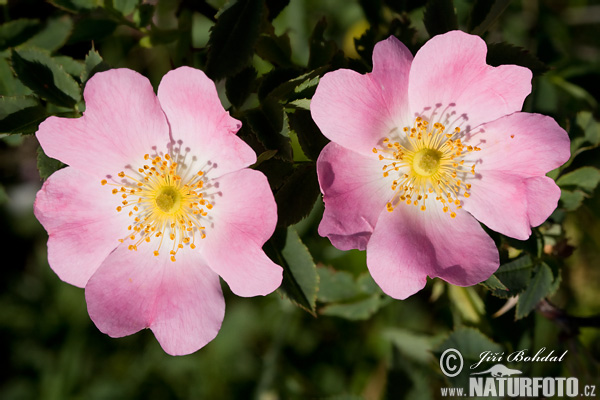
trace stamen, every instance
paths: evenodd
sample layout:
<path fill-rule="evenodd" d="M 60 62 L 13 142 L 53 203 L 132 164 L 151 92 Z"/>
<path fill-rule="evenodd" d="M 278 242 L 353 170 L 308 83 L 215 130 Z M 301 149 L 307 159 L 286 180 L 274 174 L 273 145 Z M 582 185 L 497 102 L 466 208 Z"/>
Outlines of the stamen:
<path fill-rule="evenodd" d="M 157 237 L 157 247 L 153 252 L 154 256 L 159 256 L 165 235 L 173 244 L 169 259 L 175 263 L 177 252 L 187 246 L 191 249 L 196 249 L 195 240 L 197 234 L 201 238 L 206 238 L 206 228 L 202 220 L 209 219 L 208 212 L 214 205 L 210 200 L 213 196 L 205 191 L 211 188 L 203 170 L 188 173 L 191 166 L 185 165 L 185 157 L 166 154 L 164 156 L 145 154 L 143 160 L 150 160 L 157 168 L 144 165 L 139 168 L 127 168 L 131 172 L 120 171 L 117 175 L 121 180 L 102 180 L 101 185 L 113 186 L 112 194 L 121 194 L 121 204 L 115 208 L 120 213 L 124 208 L 131 207 L 128 215 L 134 222 L 126 229 L 131 232 L 123 238 L 117 239 L 122 243 L 128 240 L 133 241 L 127 248 L 135 252 L 140 244 L 148 245 Z"/>
<path fill-rule="evenodd" d="M 471 152 L 482 150 L 478 147 L 462 143 L 463 135 L 459 126 L 449 129 L 438 121 L 432 124 L 421 117 L 417 117 L 412 127 L 408 126 L 400 130 L 395 129 L 391 132 L 397 137 L 387 137 L 382 140 L 380 147 L 375 147 L 371 150 L 377 155 L 378 159 L 386 162 L 382 167 L 382 174 L 384 178 L 392 177 L 391 188 L 394 193 L 386 206 L 387 211 L 392 212 L 396 204 L 403 203 L 415 205 L 422 211 L 426 211 L 427 194 L 435 194 L 435 200 L 441 203 L 442 211 L 449 214 L 452 219 L 457 215 L 455 211 L 463 207 L 460 197 L 469 198 L 470 194 L 471 184 L 465 181 L 470 180 L 470 175 L 475 175 L 475 163 L 470 168 L 465 166 L 465 156 Z"/>

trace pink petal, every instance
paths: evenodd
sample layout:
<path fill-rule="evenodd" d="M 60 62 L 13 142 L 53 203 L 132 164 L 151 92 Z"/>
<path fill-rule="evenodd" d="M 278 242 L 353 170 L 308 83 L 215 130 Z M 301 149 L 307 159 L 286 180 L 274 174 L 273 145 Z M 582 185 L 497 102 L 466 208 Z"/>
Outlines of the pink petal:
<path fill-rule="evenodd" d="M 225 305 L 218 276 L 207 267 L 197 252 L 180 252 L 175 263 L 164 257 L 153 257 L 153 246 L 140 245 L 137 251 L 130 251 L 123 244 L 109 256 L 89 281 L 86 287 L 86 299 L 90 316 L 98 329 L 112 337 L 127 336 L 145 328 L 150 328 L 165 351 L 173 356 L 193 353 L 208 343 L 217 335 L 224 317 Z"/>
<path fill-rule="evenodd" d="M 531 233 L 530 227 L 539 225 L 547 219 L 557 206 L 560 191 L 553 181 L 544 177 L 545 173 L 558 167 L 568 160 L 570 155 L 568 135 L 552 118 L 536 114 L 515 113 L 481 126 L 482 133 L 475 133 L 467 143 L 472 143 L 481 147 L 481 151 L 470 154 L 476 156 L 476 176 L 469 181 L 472 185 L 470 197 L 464 200 L 464 208 L 479 220 L 493 230 L 521 240 L 527 239 Z"/>
<path fill-rule="evenodd" d="M 411 60 L 412 56 L 406 47 L 395 38 L 391 37 L 375 46 L 373 57 L 373 72 L 363 76 L 352 70 L 342 69 L 324 74 L 311 101 L 311 113 L 314 120 L 326 137 L 347 148 L 366 155 L 370 152 L 380 139 L 388 135 L 390 131 L 400 126 L 404 126 L 403 122 L 408 114 L 406 91 Z"/>
<path fill-rule="evenodd" d="M 543 115 L 517 112 L 484 125 L 475 131 L 483 133 L 475 133 L 470 140 L 464 143 L 480 146 L 481 151 L 472 154 L 478 157 L 476 171 L 502 171 L 521 176 L 541 176 L 563 164 L 570 158 L 570 146 L 568 134 L 551 118 Z"/>
<path fill-rule="evenodd" d="M 209 266 L 227 282 L 233 292 L 240 296 L 266 295 L 280 286 L 282 278 L 282 268 L 271 261 L 262 250 L 262 246 L 274 232 L 277 218 L 276 205 L 266 177 L 258 171 L 246 169 L 221 176 L 217 182 L 218 195 L 215 199 L 215 204 L 209 215 L 213 217 L 213 224 L 208 226 L 206 238 L 201 240 L 202 252 Z"/>
<path fill-rule="evenodd" d="M 325 206 L 323 218 L 319 226 L 319 235 L 328 237 L 334 246 L 342 250 L 347 250 L 355 248 L 364 250 L 378 218 L 393 194 L 389 182 L 382 177 L 382 163 L 371 151 L 370 156 L 364 156 L 347 149 L 332 142 L 327 145 L 321 153 L 317 162 L 317 172 Z"/>
<path fill-rule="evenodd" d="M 544 222 L 556 208 L 560 194 L 560 190 L 552 180 L 544 176 L 540 177 L 524 177 L 500 171 L 482 171 L 472 185 L 470 197 L 464 201 L 464 209 L 491 229 L 511 237 L 521 240 L 526 240 L 531 235 L 531 226 L 537 226 Z"/>
<path fill-rule="evenodd" d="M 499 256 L 493 240 L 487 235 L 476 220 L 464 211 L 458 210 L 456 218 L 452 219 L 448 214 L 444 214 L 436 201 L 429 198 L 426 211 L 420 211 L 418 207 L 400 204 L 391 212 L 382 213 L 367 246 L 367 264 L 372 276 L 385 293 L 397 299 L 404 299 L 425 287 L 427 276 L 441 278 L 450 283 L 461 286 L 470 286 L 486 279 L 499 267 Z"/>
<path fill-rule="evenodd" d="M 165 148 L 169 141 L 169 127 L 148 79 L 136 72 L 128 69 L 114 69 L 96 74 L 88 81 L 84 93 L 86 109 L 82 117 L 73 119 L 67 118 L 50 117 L 41 124 L 36 135 L 46 154 L 78 169 L 85 171 L 98 177 L 102 177 L 107 174 L 116 174 L 126 166 L 137 162 L 142 163 L 144 154 L 152 152 L 152 147 Z"/>
<path fill-rule="evenodd" d="M 215 85 L 202 71 L 187 67 L 181 67 L 168 73 L 163 77 L 158 90 L 158 95 L 162 107 L 169 121 L 173 139 L 177 142 L 182 141 L 176 147 L 181 146 L 183 152 L 191 151 L 191 155 L 198 157 L 198 164 L 203 165 L 210 161 L 213 165 L 212 178 L 249 166 L 256 161 L 256 154 L 248 145 L 235 135 L 241 126 L 240 122 L 229 115 L 224 109 L 220 102 Z"/>
<path fill-rule="evenodd" d="M 463 131 L 508 114 L 521 110 L 524 100 L 531 91 L 531 71 L 523 67 L 512 65 L 504 65 L 497 67 L 492 67 L 486 64 L 487 45 L 480 37 L 453 30 L 445 34 L 436 36 L 428 41 L 417 53 L 412 64 L 409 83 L 410 110 L 431 120 L 438 120 L 446 125 L 460 126 Z M 437 115 L 430 117 L 433 111 Z"/>
<path fill-rule="evenodd" d="M 37 195 L 34 207 L 35 215 L 49 234 L 48 247 L 48 257 L 50 266 L 62 280 L 76 286 L 83 287 L 102 262 L 119 244 L 118 240 L 126 235 L 128 222 L 125 214 L 119 213 L 110 205 L 114 203 L 114 195 L 94 177 L 71 167 L 67 167 L 54 173 L 45 183 Z"/>
<path fill-rule="evenodd" d="M 545 176 L 529 178 L 526 180 L 527 214 L 530 226 L 535 227 L 540 225 L 547 220 L 549 216 L 553 213 L 557 206 L 561 193 L 560 189 L 553 180 Z"/>

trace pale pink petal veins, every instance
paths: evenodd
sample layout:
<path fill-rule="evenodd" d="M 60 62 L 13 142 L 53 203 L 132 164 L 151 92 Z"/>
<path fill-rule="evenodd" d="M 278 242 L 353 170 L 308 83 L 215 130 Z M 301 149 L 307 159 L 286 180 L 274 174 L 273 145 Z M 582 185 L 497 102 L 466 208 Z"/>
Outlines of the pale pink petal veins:
<path fill-rule="evenodd" d="M 319 235 L 328 237 L 334 246 L 342 250 L 356 249 L 364 250 L 381 212 L 385 209 L 385 205 L 393 195 L 389 182 L 382 178 L 382 162 L 371 152 L 370 156 L 361 155 L 332 142 L 327 145 L 321 153 L 317 162 L 317 172 L 325 206 L 323 218 L 319 226 Z"/>
<path fill-rule="evenodd" d="M 375 46 L 373 57 L 373 72 L 363 75 L 351 70 L 343 69 L 327 73 L 321 79 L 311 102 L 311 114 L 315 122 L 326 137 L 347 148 L 363 154 L 368 154 L 377 143 L 391 131 L 402 124 L 408 114 L 408 101 L 405 94 L 408 83 L 408 75 L 412 56 L 406 47 L 393 36 Z"/>
<path fill-rule="evenodd" d="M 98 329 L 112 337 L 120 337 L 132 334 L 144 328 L 150 328 L 167 354 L 176 355 L 189 354 L 203 347 L 217 335 L 224 317 L 225 305 L 218 276 L 206 265 L 198 254 L 191 251 L 178 253 L 177 262 L 171 262 L 167 257 L 153 257 L 151 246 L 139 246 L 137 251 L 128 250 L 126 245 L 121 245 L 109 256 L 89 281 L 85 291 L 89 314 Z"/>
<path fill-rule="evenodd" d="M 246 143 L 235 135 L 241 126 L 240 122 L 229 115 L 224 109 L 219 99 L 215 85 L 202 71 L 187 67 L 181 67 L 167 73 L 163 78 L 158 89 L 158 96 L 162 107 L 169 121 L 173 138 L 176 142 L 181 141 L 182 153 L 187 153 L 189 148 L 190 155 L 198 157 L 197 163 L 202 166 L 209 161 L 213 164 L 213 171 L 210 177 L 217 177 L 227 173 L 247 167 L 256 161 L 256 154 Z M 177 142 L 175 148 L 179 147 Z"/>
<path fill-rule="evenodd" d="M 87 83 L 84 92 L 86 110 L 81 118 L 72 119 L 68 118 L 50 117 L 39 126 L 36 136 L 46 154 L 76 168 L 87 172 L 97 177 L 103 177 L 108 174 L 116 174 L 127 165 L 143 161 L 144 154 L 151 152 L 153 145 L 163 149 L 169 143 L 169 127 L 149 80 L 135 71 L 124 69 L 115 69 L 95 74 Z"/>
<path fill-rule="evenodd" d="M 94 177 L 71 167 L 67 167 L 56 172 L 46 181 L 37 195 L 33 212 L 49 234 L 48 245 L 48 258 L 50 266 L 62 280 L 76 286 L 83 287 L 102 262 L 119 244 L 118 240 L 127 234 L 127 217 L 110 206 L 114 200 L 114 196 Z"/>
<path fill-rule="evenodd" d="M 487 46 L 480 37 L 457 31 L 453 31 L 431 38 L 415 55 L 411 68 L 408 91 L 411 112 L 442 123 L 446 125 L 459 125 L 463 131 L 514 112 L 521 110 L 524 100 L 531 91 L 531 71 L 523 67 L 512 65 L 493 67 L 486 64 Z M 466 120 L 460 116 L 466 115 Z M 432 112 L 436 112 L 432 119 Z"/>
<path fill-rule="evenodd" d="M 546 220 L 556 207 L 560 196 L 560 190 L 552 180 L 543 176 L 547 172 L 558 167 L 568 160 L 570 155 L 568 134 L 551 118 L 537 114 L 515 113 L 482 126 L 469 142 L 481 146 L 481 151 L 473 153 L 476 157 L 476 176 L 470 181 L 472 185 L 470 198 L 464 200 L 464 208 L 479 220 L 493 230 L 524 241 L 531 233 L 531 226 L 537 226 Z"/>
<path fill-rule="evenodd" d="M 261 248 L 274 232 L 277 218 L 276 204 L 266 178 L 261 172 L 245 169 L 222 176 L 216 180 L 216 190 L 215 204 L 209 215 L 215 219 L 207 223 L 206 238 L 200 241 L 201 250 L 209 266 L 225 280 L 235 294 L 242 296 L 266 295 L 279 287 L 282 279 L 282 268 L 271 261 Z"/>
<path fill-rule="evenodd" d="M 367 265 L 372 276 L 385 293 L 397 299 L 405 299 L 425 287 L 427 277 L 439 277 L 450 283 L 461 286 L 469 286 L 487 279 L 499 266 L 498 252 L 493 241 L 484 231 L 476 220 L 466 212 L 458 209 L 456 218 L 450 218 L 448 214 L 441 211 L 434 200 L 429 199 L 425 213 L 412 205 L 399 204 L 392 212 L 382 212 L 367 247 Z"/>

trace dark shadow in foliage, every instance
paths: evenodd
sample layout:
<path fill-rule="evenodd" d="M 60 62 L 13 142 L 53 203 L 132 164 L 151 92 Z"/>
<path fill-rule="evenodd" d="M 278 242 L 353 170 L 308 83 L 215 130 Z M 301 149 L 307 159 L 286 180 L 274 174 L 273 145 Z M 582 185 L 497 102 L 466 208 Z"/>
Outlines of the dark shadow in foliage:
<path fill-rule="evenodd" d="M 265 0 L 266 7 L 268 11 L 268 20 L 271 21 L 277 17 L 285 7 L 289 4 L 290 0 Z"/>
<path fill-rule="evenodd" d="M 315 25 L 315 27 L 309 39 L 309 54 L 308 69 L 313 70 L 325 65 L 332 64 L 332 69 L 343 68 L 344 56 L 342 51 L 338 49 L 336 43 L 332 40 L 328 40 L 324 38 L 324 33 L 327 27 L 327 22 L 325 18 L 321 18 Z"/>
<path fill-rule="evenodd" d="M 243 124 L 247 123 L 260 143 L 264 146 L 265 150 L 277 150 L 278 152 L 275 157 L 283 160 L 292 161 L 292 149 L 289 137 L 283 136 L 281 133 L 283 129 L 283 108 L 275 101 L 269 102 L 264 102 L 262 106 L 245 112 L 243 117 Z"/>
<path fill-rule="evenodd" d="M 13 113 L 0 121 L 2 133 L 14 133 L 31 134 L 36 132 L 40 123 L 45 120 L 48 115 L 44 106 L 37 104 L 37 105 L 20 110 Z"/>
<path fill-rule="evenodd" d="M 295 168 L 292 174 L 286 177 L 282 186 L 274 192 L 275 198 L 278 207 L 278 225 L 283 226 L 288 226 L 297 223 L 309 214 L 320 193 L 316 170 L 314 163 L 303 163 Z"/>
<path fill-rule="evenodd" d="M 486 60 L 489 65 L 496 66 L 507 64 L 519 65 L 527 68 L 531 70 L 534 76 L 539 76 L 548 71 L 549 67 L 538 59 L 535 55 L 529 53 L 526 49 L 502 42 L 504 43 L 497 43 L 489 44 Z"/>
<path fill-rule="evenodd" d="M 226 93 L 228 99 L 234 107 L 238 108 L 243 105 L 247 98 L 256 88 L 256 83 L 257 73 L 253 66 L 249 66 L 227 80 L 225 85 Z"/>
<path fill-rule="evenodd" d="M 16 46 L 24 42 L 38 32 L 39 32 L 42 26 L 38 20 L 32 19 L 27 19 L 23 18 L 5 23 L 0 26 L 0 51 Z"/>
<path fill-rule="evenodd" d="M 384 0 L 384 4 L 388 6 L 392 10 L 398 13 L 402 13 L 409 12 L 415 9 L 425 6 L 428 0 Z"/>
<path fill-rule="evenodd" d="M 219 10 L 216 9 L 205 0 L 182 0 L 180 4 L 176 13 L 177 16 L 185 9 L 195 12 L 197 12 L 206 17 L 211 21 L 216 22 L 217 20 L 215 16 Z"/>
<path fill-rule="evenodd" d="M 382 6 L 383 0 L 359 0 L 360 5 L 362 8 L 366 18 L 369 23 L 371 27 L 378 27 L 381 22 L 382 18 Z"/>
<path fill-rule="evenodd" d="M 254 46 L 259 36 L 261 21 L 263 17 L 263 0 L 240 0 L 222 13 L 211 30 L 208 46 L 209 50 L 205 72 L 212 80 L 217 80 L 234 75 L 248 65 L 254 53 Z"/>
<path fill-rule="evenodd" d="M 326 138 L 325 138 L 311 117 L 310 111 L 301 109 L 297 109 L 292 113 L 288 113 L 290 127 L 296 134 L 301 147 L 307 157 L 312 160 L 316 161 L 322 149 L 330 141 Z"/>
<path fill-rule="evenodd" d="M 427 30 L 431 37 L 458 29 L 458 23 L 457 16 L 454 9 L 454 4 L 452 0 L 429 0 L 426 6 L 424 16 L 424 23 Z"/>

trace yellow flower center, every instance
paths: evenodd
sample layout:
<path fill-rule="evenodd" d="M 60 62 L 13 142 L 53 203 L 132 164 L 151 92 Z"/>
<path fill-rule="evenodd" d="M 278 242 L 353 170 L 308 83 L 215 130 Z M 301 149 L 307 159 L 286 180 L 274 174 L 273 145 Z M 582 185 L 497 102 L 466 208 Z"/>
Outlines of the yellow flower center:
<path fill-rule="evenodd" d="M 172 215 L 181 209 L 181 200 L 183 196 L 175 187 L 171 186 L 167 186 L 160 189 L 157 194 L 155 201 L 157 207 L 166 214 Z"/>
<path fill-rule="evenodd" d="M 391 137 L 382 139 L 380 148 L 373 148 L 373 152 L 378 155 L 379 159 L 387 162 L 383 167 L 383 177 L 392 179 L 391 188 L 393 192 L 390 200 L 387 204 L 387 210 L 391 212 L 398 204 L 403 203 L 410 205 L 419 206 L 422 211 L 426 210 L 426 200 L 432 197 L 439 203 L 445 213 L 449 211 L 452 218 L 456 217 L 456 210 L 462 208 L 461 197 L 468 198 L 470 194 L 471 184 L 466 182 L 475 174 L 475 163 L 470 168 L 465 165 L 465 156 L 473 151 L 480 151 L 479 147 L 462 144 L 460 128 L 456 127 L 451 132 L 447 132 L 445 126 L 438 122 L 430 126 L 429 122 L 418 116 L 412 127 L 404 127 L 399 135 L 397 130 L 390 132 Z"/>
<path fill-rule="evenodd" d="M 423 177 L 427 177 L 435 174 L 439 170 L 440 164 L 441 159 L 443 155 L 440 151 L 433 149 L 428 148 L 424 148 L 415 153 L 412 164 L 412 169 L 414 172 L 416 174 Z"/>
<path fill-rule="evenodd" d="M 119 179 L 110 176 L 102 180 L 100 184 L 113 186 L 112 193 L 120 196 L 120 203 L 116 208 L 117 213 L 129 210 L 128 215 L 133 221 L 127 228 L 129 232 L 126 237 L 119 239 L 120 242 L 131 241 L 128 249 L 136 251 L 139 245 L 155 241 L 157 245 L 154 255 L 158 256 L 165 240 L 170 242 L 170 260 L 175 261 L 177 252 L 187 246 L 191 249 L 196 248 L 195 237 L 206 238 L 205 222 L 209 220 L 208 213 L 213 207 L 212 195 L 206 191 L 210 186 L 204 172 L 199 170 L 192 173 L 191 166 L 186 164 L 184 156 L 177 156 L 178 162 L 174 161 L 169 154 L 151 156 L 147 154 L 143 157 L 148 163 L 137 169 L 129 168 L 128 174 L 122 171 L 117 174 Z"/>

